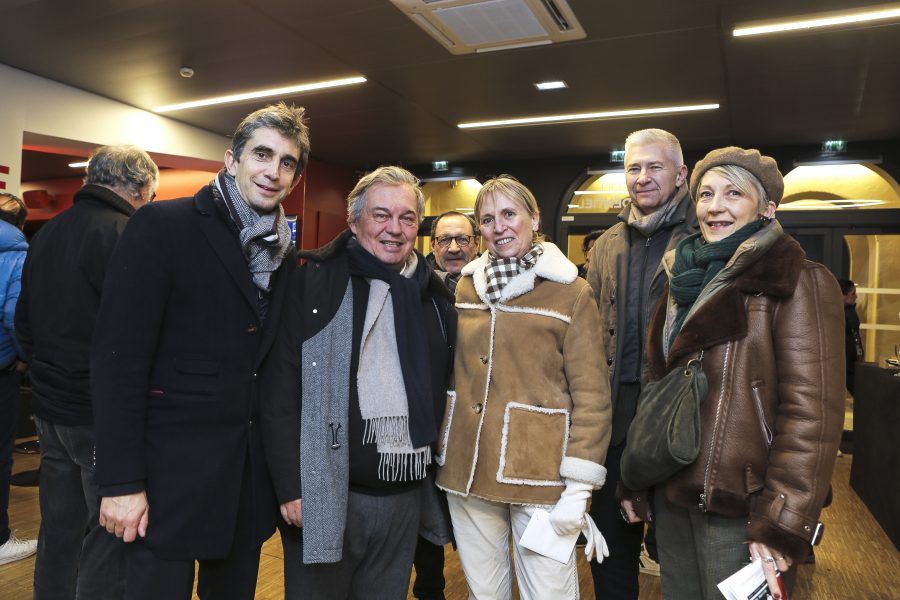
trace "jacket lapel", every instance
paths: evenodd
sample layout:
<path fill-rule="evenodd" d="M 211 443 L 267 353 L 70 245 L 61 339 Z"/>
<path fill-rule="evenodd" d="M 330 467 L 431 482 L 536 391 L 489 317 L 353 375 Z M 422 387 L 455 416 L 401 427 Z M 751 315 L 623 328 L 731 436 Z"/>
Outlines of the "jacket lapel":
<path fill-rule="evenodd" d="M 199 226 L 211 248 L 249 304 L 257 311 L 257 291 L 252 282 L 246 260 L 243 255 L 238 239 L 225 219 L 213 202 L 211 189 L 207 186 L 200 190 L 194 197 L 196 207 L 201 216 Z"/>

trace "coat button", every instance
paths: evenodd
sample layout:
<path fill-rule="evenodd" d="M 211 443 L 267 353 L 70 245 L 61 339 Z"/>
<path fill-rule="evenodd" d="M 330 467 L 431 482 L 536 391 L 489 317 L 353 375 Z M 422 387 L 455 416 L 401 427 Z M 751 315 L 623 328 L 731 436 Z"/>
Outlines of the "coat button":
<path fill-rule="evenodd" d="M 253 371 L 252 376 L 254 379 L 258 378 L 258 373 Z"/>
<path fill-rule="evenodd" d="M 257 325 L 253 324 L 252 324 L 247 327 L 247 333 L 252 335 L 257 333 L 259 329 Z"/>
<path fill-rule="evenodd" d="M 312 313 L 315 314 L 317 314 L 318 310 L 314 308 L 313 310 L 312 308 Z"/>
<path fill-rule="evenodd" d="M 472 407 L 474 411 L 476 414 L 480 414 L 483 410 L 483 405 L 482 403 L 478 403 Z"/>
<path fill-rule="evenodd" d="M 607 362 L 606 360 L 608 366 L 612 366 L 613 362 L 613 359 L 611 358 L 607 358 Z"/>
<path fill-rule="evenodd" d="M 480 359 L 483 364 L 487 364 L 488 360 L 488 356 L 484 355 L 480 357 Z"/>
<path fill-rule="evenodd" d="M 615 335 L 615 329 L 611 327 L 608 331 L 609 335 L 611 336 Z"/>

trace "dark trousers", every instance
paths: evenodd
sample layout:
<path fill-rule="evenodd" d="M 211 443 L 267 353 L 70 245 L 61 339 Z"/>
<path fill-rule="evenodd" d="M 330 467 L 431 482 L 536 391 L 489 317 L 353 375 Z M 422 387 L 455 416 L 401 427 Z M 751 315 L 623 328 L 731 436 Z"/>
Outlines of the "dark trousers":
<path fill-rule="evenodd" d="M 406 600 L 420 522 L 422 492 L 418 487 L 408 491 L 386 496 L 378 496 L 349 492 L 346 527 L 344 536 L 342 558 L 337 563 L 317 564 L 302 564 L 303 551 L 302 530 L 280 524 L 285 564 L 285 600 Z"/>
<path fill-rule="evenodd" d="M 61 600 L 101 598 L 115 600 L 124 596 L 124 543 L 99 525 L 99 494 L 94 478 L 94 433 L 91 425 L 73 426 L 58 425 L 36 418 L 35 420 L 40 441 L 41 461 L 39 499 L 41 518 L 34 575 L 34 600 Z"/>
<path fill-rule="evenodd" d="M 615 490 L 620 477 L 620 460 L 626 444 L 609 447 L 606 463 L 607 471 L 606 482 L 600 490 L 594 491 L 590 513 L 607 542 L 610 554 L 601 564 L 591 561 L 590 566 L 597 600 L 637 600 L 639 593 L 639 560 L 644 528 L 644 523 L 631 524 L 625 522 L 621 515 L 619 502 L 615 497 Z"/>
<path fill-rule="evenodd" d="M 200 600 L 252 600 L 255 595 L 261 547 L 253 530 L 252 493 L 249 470 L 245 468 L 234 536 L 230 552 L 225 558 L 212 560 L 198 560 L 197 592 Z M 131 600 L 191 600 L 195 571 L 195 560 L 169 560 L 158 557 L 139 537 L 135 542 L 126 545 L 126 599 Z M 151 503 L 148 527 L 152 528 L 154 517 L 153 508 Z M 163 514 L 155 518 L 166 518 Z"/>
<path fill-rule="evenodd" d="M 444 567 L 444 547 L 432 543 L 420 536 L 417 541 L 414 560 L 415 576 L 413 587 L 413 595 L 419 600 L 445 600 L 444 591 L 445 586 Z"/>
<path fill-rule="evenodd" d="M 13 461 L 13 457 L 20 375 L 16 371 L 2 370 L 0 374 L 0 545 L 6 544 L 10 536 L 8 508 L 10 491 L 10 480 Z"/>

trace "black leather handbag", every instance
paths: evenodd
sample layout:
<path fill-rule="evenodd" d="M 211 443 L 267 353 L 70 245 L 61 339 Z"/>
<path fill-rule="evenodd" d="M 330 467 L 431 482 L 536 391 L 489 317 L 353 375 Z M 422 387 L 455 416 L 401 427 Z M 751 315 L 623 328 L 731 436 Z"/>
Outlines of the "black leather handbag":
<path fill-rule="evenodd" d="M 630 490 L 643 490 L 663 482 L 695 460 L 700 450 L 700 416 L 699 409 L 708 392 L 708 382 L 701 365 L 702 351 L 698 357 L 690 360 L 684 367 L 675 368 L 658 381 L 646 385 L 639 396 L 636 413 L 627 433 L 627 444 L 621 460 L 621 478 L 624 485 Z"/>

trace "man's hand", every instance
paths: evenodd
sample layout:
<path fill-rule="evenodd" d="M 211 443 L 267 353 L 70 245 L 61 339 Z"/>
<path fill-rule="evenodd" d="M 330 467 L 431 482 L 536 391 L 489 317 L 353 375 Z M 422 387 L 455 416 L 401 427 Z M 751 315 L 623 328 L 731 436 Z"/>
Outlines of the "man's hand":
<path fill-rule="evenodd" d="M 134 541 L 138 535 L 143 538 L 146 534 L 148 523 L 149 507 L 145 491 L 121 496 L 103 497 L 101 501 L 99 523 L 103 527 L 109 532 L 129 543 Z"/>
<path fill-rule="evenodd" d="M 280 505 L 280 512 L 285 522 L 296 527 L 302 527 L 302 499 L 299 498 Z"/>
<path fill-rule="evenodd" d="M 621 512 L 624 520 L 629 523 L 638 523 L 643 521 L 652 522 L 652 512 L 647 502 L 642 499 L 625 499 L 621 500 Z"/>

